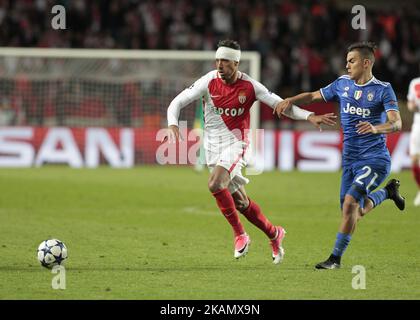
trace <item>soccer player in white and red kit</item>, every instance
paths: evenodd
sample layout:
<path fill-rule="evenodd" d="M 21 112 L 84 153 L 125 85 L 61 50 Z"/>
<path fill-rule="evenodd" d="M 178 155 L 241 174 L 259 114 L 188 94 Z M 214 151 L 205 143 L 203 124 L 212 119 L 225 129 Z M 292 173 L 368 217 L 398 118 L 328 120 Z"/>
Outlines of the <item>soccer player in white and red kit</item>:
<path fill-rule="evenodd" d="M 412 159 L 412 169 L 414 177 L 418 187 L 417 195 L 414 200 L 414 206 L 420 206 L 420 76 L 411 81 L 407 97 L 408 103 L 407 105 L 409 110 L 414 113 L 414 117 L 411 131 L 409 152 Z"/>
<path fill-rule="evenodd" d="M 167 139 L 169 143 L 175 143 L 179 138 L 178 120 L 181 108 L 202 97 L 204 106 L 204 147 L 207 165 L 211 173 L 208 183 L 208 187 L 215 199 L 220 210 L 233 229 L 234 235 L 234 258 L 243 257 L 248 252 L 250 238 L 240 221 L 237 211 L 241 213 L 253 224 L 264 232 L 271 241 L 273 263 L 278 264 L 283 259 L 284 253 L 282 246 L 282 241 L 285 235 L 284 227 L 273 225 L 265 216 L 258 205 L 247 196 L 244 186 L 250 181 L 242 175 L 241 171 L 247 164 L 250 154 L 248 131 L 250 127 L 250 109 L 255 101 L 258 100 L 273 108 L 282 101 L 280 97 L 268 91 L 265 86 L 238 70 L 241 52 L 239 44 L 232 40 L 221 40 L 215 55 L 216 65 L 216 70 L 211 71 L 199 79 L 190 87 L 186 89 L 173 99 L 168 108 L 168 130 L 163 140 Z M 294 106 L 284 114 L 293 119 L 309 121 L 319 128 L 321 124 L 334 125 L 335 114 L 317 115 Z"/>

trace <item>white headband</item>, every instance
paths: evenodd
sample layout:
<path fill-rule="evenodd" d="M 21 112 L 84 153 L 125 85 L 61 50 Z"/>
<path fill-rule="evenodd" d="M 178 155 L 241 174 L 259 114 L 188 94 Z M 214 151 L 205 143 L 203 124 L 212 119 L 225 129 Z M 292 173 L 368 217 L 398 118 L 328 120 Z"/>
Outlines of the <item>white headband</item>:
<path fill-rule="evenodd" d="M 242 51 L 227 47 L 219 47 L 216 52 L 215 58 L 218 59 L 222 59 L 231 60 L 239 62 L 240 61 L 241 53 L 241 52 Z"/>

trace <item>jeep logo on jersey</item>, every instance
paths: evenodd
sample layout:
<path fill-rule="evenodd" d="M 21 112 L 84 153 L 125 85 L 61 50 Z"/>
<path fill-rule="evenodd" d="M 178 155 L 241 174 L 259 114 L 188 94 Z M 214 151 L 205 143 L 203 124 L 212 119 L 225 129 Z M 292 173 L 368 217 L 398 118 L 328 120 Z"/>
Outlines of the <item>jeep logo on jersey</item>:
<path fill-rule="evenodd" d="M 246 100 L 246 95 L 244 91 L 240 91 L 242 92 L 239 92 L 238 99 L 241 104 L 244 104 Z"/>
<path fill-rule="evenodd" d="M 212 107 L 212 110 L 215 114 L 229 116 L 233 117 L 242 115 L 243 114 L 245 109 L 243 108 L 224 108 Z"/>
<path fill-rule="evenodd" d="M 369 109 L 365 108 L 350 106 L 350 102 L 349 104 L 348 102 L 345 108 L 343 108 L 343 112 L 346 113 L 351 114 L 355 114 L 363 117 L 364 118 L 370 116 L 371 112 Z"/>

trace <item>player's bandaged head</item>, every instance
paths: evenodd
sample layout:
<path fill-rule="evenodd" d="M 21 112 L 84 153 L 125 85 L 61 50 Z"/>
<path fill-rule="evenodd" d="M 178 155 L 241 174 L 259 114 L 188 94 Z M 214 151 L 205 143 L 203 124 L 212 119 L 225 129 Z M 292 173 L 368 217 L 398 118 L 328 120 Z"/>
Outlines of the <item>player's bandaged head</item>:
<path fill-rule="evenodd" d="M 241 52 L 242 51 L 227 47 L 225 47 L 222 46 L 217 49 L 215 57 L 217 59 L 221 59 L 230 60 L 238 62 L 240 61 L 241 53 Z"/>

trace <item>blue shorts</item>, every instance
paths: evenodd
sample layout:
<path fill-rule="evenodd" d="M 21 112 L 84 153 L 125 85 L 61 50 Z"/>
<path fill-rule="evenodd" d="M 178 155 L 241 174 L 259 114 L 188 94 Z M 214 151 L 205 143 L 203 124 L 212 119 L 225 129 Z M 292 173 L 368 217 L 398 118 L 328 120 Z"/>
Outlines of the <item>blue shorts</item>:
<path fill-rule="evenodd" d="M 381 184 L 390 174 L 391 162 L 380 159 L 373 159 L 369 160 L 358 161 L 343 165 L 342 179 L 340 193 L 340 204 L 342 209 L 344 200 L 346 194 L 353 196 L 359 203 L 363 209 L 365 198 Z"/>

